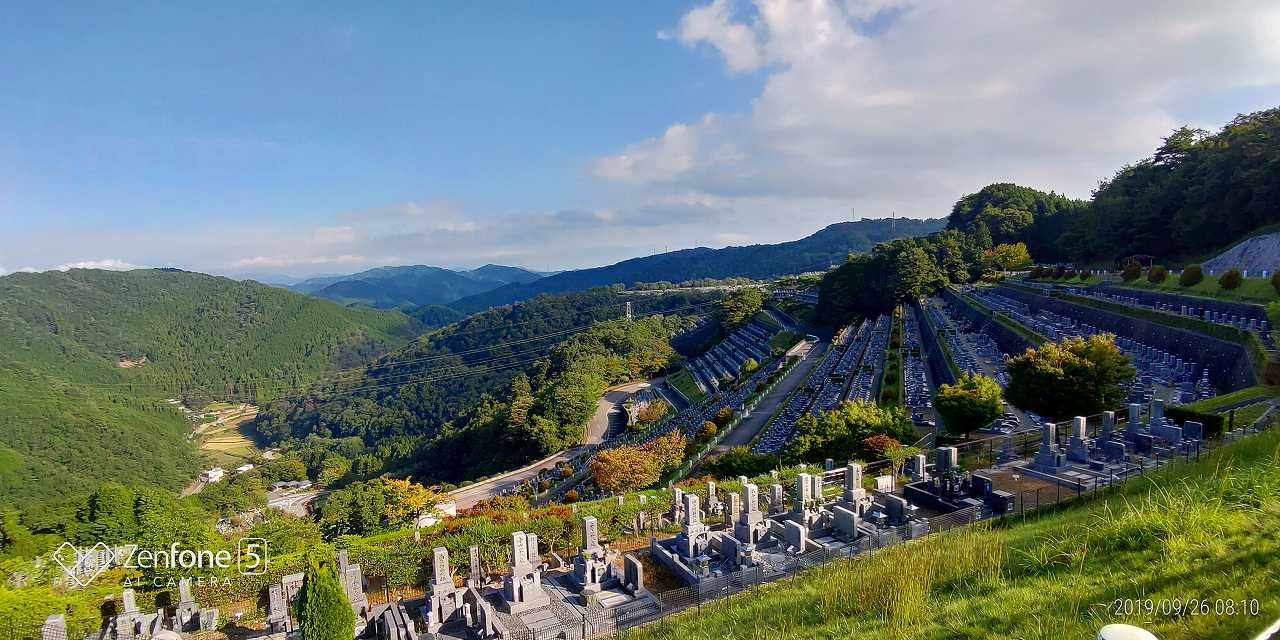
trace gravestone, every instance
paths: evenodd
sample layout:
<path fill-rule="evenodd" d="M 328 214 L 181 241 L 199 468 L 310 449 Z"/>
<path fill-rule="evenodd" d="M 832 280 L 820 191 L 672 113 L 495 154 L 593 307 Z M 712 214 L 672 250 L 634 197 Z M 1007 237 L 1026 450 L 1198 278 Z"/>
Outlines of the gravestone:
<path fill-rule="evenodd" d="M 707 484 L 708 497 L 707 502 L 707 509 L 708 513 L 718 513 L 720 510 L 720 501 L 717 494 L 715 481 L 708 481 Z"/>
<path fill-rule="evenodd" d="M 866 490 L 862 485 L 863 481 L 862 474 L 862 468 L 861 464 L 851 463 L 846 466 L 844 478 L 844 486 L 843 501 L 848 505 L 855 505 L 866 499 Z"/>
<path fill-rule="evenodd" d="M 1067 454 L 1067 459 L 1073 462 L 1082 463 L 1087 463 L 1089 459 L 1089 452 L 1092 444 L 1087 438 L 1087 418 L 1078 416 L 1073 419 L 1072 431 L 1069 440 Z"/>
<path fill-rule="evenodd" d="M 121 597 L 122 609 L 121 613 L 137 613 L 139 610 L 136 604 L 136 599 L 134 590 L 131 588 L 125 588 L 122 592 Z"/>
<path fill-rule="evenodd" d="M 936 451 L 935 466 L 935 470 L 938 475 L 943 475 L 952 470 L 958 468 L 958 449 L 955 447 L 938 447 Z"/>
<path fill-rule="evenodd" d="M 583 598 L 582 605 L 590 604 L 592 597 L 604 589 L 607 581 L 614 577 L 609 555 L 600 544 L 597 519 L 593 516 L 588 516 L 582 519 L 582 543 L 579 554 L 574 558 L 574 567 L 569 577 L 577 587 Z"/>
<path fill-rule="evenodd" d="M 457 615 L 463 608 L 463 590 L 455 586 L 448 552 L 445 547 L 437 547 L 433 549 L 432 564 L 433 569 L 430 590 L 428 597 L 428 615 L 425 621 L 428 633 L 435 633 L 446 623 Z"/>
<path fill-rule="evenodd" d="M 1042 424 L 1042 440 L 1041 445 L 1032 462 L 1032 467 L 1041 471 L 1052 473 L 1065 465 L 1065 460 L 1056 443 L 1056 424 L 1047 421 Z"/>
<path fill-rule="evenodd" d="M 924 454 L 918 454 L 912 457 L 911 474 L 912 481 L 925 481 L 929 479 L 927 472 L 927 456 Z"/>
<path fill-rule="evenodd" d="M 201 608 L 198 614 L 198 626 L 200 631 L 205 632 L 218 630 L 218 615 L 219 613 L 217 608 Z"/>
<path fill-rule="evenodd" d="M 698 495 L 691 493 L 683 494 L 685 516 L 681 533 L 677 535 L 677 548 L 679 555 L 685 559 L 695 559 L 703 555 L 710 541 L 710 531 L 708 526 L 701 521 Z"/>
<path fill-rule="evenodd" d="M 1100 438 L 1104 440 L 1109 439 L 1114 431 L 1115 423 L 1115 411 L 1103 411 L 1103 422 L 1100 434 Z"/>
<path fill-rule="evenodd" d="M 987 476 L 979 474 L 973 474 L 971 478 L 971 491 L 973 495 L 980 497 L 987 496 L 994 488 L 994 484 L 992 479 Z"/>
<path fill-rule="evenodd" d="M 857 535 L 857 528 L 861 520 L 857 513 L 843 506 L 837 505 L 831 508 L 834 518 L 834 525 L 836 536 L 845 541 L 852 541 Z"/>
<path fill-rule="evenodd" d="M 502 592 L 504 608 L 512 614 L 549 605 L 551 599 L 542 586 L 542 571 L 536 549 L 537 539 L 536 535 L 517 531 L 512 533 L 512 551 L 507 573 L 504 575 Z"/>
<path fill-rule="evenodd" d="M 349 560 L 348 551 L 344 549 L 339 551 L 339 561 L 338 574 L 345 593 L 357 618 L 357 628 L 361 628 L 363 624 L 367 624 L 369 617 L 368 601 L 364 591 L 363 577 L 361 568 L 359 564 L 351 564 Z"/>
<path fill-rule="evenodd" d="M 777 483 L 770 485 L 769 494 L 769 501 L 770 513 L 780 513 L 785 511 L 784 496 L 783 486 Z"/>
<path fill-rule="evenodd" d="M 732 525 L 737 523 L 740 517 L 742 511 L 741 504 L 741 497 L 736 493 L 728 493 L 727 522 Z"/>
<path fill-rule="evenodd" d="M 807 542 L 807 530 L 803 525 L 791 520 L 784 521 L 786 543 L 788 547 L 798 554 L 804 553 Z"/>
<path fill-rule="evenodd" d="M 884 497 L 886 508 L 885 512 L 891 524 L 898 525 L 905 523 L 909 509 L 909 504 L 905 499 L 900 496 L 890 494 Z"/>
<path fill-rule="evenodd" d="M 1184 438 L 1195 440 L 1204 440 L 1204 427 L 1202 423 L 1197 421 L 1188 421 L 1183 424 L 1183 432 L 1182 434 Z"/>
<path fill-rule="evenodd" d="M 742 492 L 742 500 L 744 507 L 734 525 L 734 537 L 743 544 L 750 545 L 757 544 L 768 529 L 768 524 L 765 520 L 765 516 L 759 508 L 758 487 L 754 484 L 748 483 L 743 485 Z"/>
<path fill-rule="evenodd" d="M 830 471 L 834 470 L 834 466 L 835 464 L 833 458 L 826 458 L 824 462 L 824 471 Z"/>
<path fill-rule="evenodd" d="M 292 630 L 292 624 L 289 614 L 288 605 L 282 584 L 271 584 L 268 588 L 268 626 L 271 633 L 276 634 L 282 634 Z"/>
<path fill-rule="evenodd" d="M 642 563 L 634 556 L 630 554 L 623 555 L 624 569 L 624 589 L 632 595 L 638 597 L 646 595 L 647 591 L 644 586 L 644 572 Z"/>
<path fill-rule="evenodd" d="M 66 622 L 64 614 L 52 614 L 45 619 L 41 627 L 41 640 L 68 640 L 67 635 Z"/>
<path fill-rule="evenodd" d="M 195 602 L 192 591 L 190 578 L 182 578 L 178 580 L 179 600 L 176 610 L 176 630 L 185 631 L 192 630 L 198 627 L 199 623 L 197 618 L 199 611 L 199 605 Z"/>
<path fill-rule="evenodd" d="M 894 475 L 883 475 L 874 478 L 875 486 L 876 492 L 891 493 L 894 491 L 896 486 Z"/>
<path fill-rule="evenodd" d="M 1127 448 L 1125 443 L 1113 440 L 1108 440 L 1103 442 L 1103 453 L 1104 457 L 1107 462 L 1115 463 L 1124 461 L 1127 457 Z"/>
<path fill-rule="evenodd" d="M 1140 419 L 1141 405 L 1131 402 L 1128 406 L 1128 421 L 1125 427 L 1126 434 L 1131 435 L 1139 433 L 1141 428 Z"/>
<path fill-rule="evenodd" d="M 1156 398 L 1151 401 L 1151 407 L 1150 424 L 1153 428 L 1164 424 L 1164 401 L 1158 398 Z"/>
<path fill-rule="evenodd" d="M 474 588 L 479 588 L 485 583 L 485 578 L 482 567 L 478 545 L 472 545 L 468 548 L 469 564 L 469 573 L 467 581 L 468 586 Z"/>

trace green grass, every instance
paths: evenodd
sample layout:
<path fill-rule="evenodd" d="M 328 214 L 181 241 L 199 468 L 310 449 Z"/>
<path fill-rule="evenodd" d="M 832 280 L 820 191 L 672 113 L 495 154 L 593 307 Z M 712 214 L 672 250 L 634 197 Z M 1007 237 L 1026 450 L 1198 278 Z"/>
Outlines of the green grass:
<path fill-rule="evenodd" d="M 1132 282 L 1125 282 L 1119 279 L 1106 283 L 1127 287 L 1160 291 L 1234 301 L 1262 304 L 1275 301 L 1280 301 L 1280 297 L 1267 279 L 1259 278 L 1245 278 L 1239 288 L 1232 290 L 1222 289 L 1218 284 L 1217 277 L 1206 274 L 1202 281 L 1190 287 L 1182 287 L 1175 275 L 1171 274 L 1165 280 L 1157 284 L 1149 282 L 1144 277 Z"/>
<path fill-rule="evenodd" d="M 689 371 L 685 368 L 681 368 L 679 371 L 667 377 L 667 382 L 679 391 L 688 400 L 695 403 L 701 400 L 705 395 L 700 389 Z"/>
<path fill-rule="evenodd" d="M 1280 396 L 1280 386 L 1271 386 L 1259 385 L 1238 390 L 1230 393 L 1217 396 L 1185 405 L 1186 408 L 1197 411 L 1213 413 L 1221 408 L 1247 400 Z"/>
<path fill-rule="evenodd" d="M 869 558 L 835 562 L 768 585 L 708 604 L 625 634 L 635 639 L 892 638 L 932 639 L 957 638 L 1092 638 L 1105 623 L 1121 622 L 1145 626 L 1163 640 L 1190 638 L 1250 638 L 1280 615 L 1280 504 L 1280 430 L 1273 430 L 1205 455 L 1199 462 L 1171 465 L 1107 494 L 1022 519 L 956 530 L 885 550 Z M 1209 615 L 1117 615 L 1112 606 L 1117 599 L 1166 600 L 1209 599 Z M 1260 616 L 1216 614 L 1215 599 L 1258 599 Z"/>
<path fill-rule="evenodd" d="M 1260 402 L 1235 410 L 1235 426 L 1240 427 L 1247 426 L 1252 424 L 1260 418 L 1270 407 L 1270 403 L 1264 402 Z"/>
<path fill-rule="evenodd" d="M 773 336 L 768 343 L 770 353 L 778 355 L 784 353 L 803 339 L 803 335 L 795 331 L 784 330 Z"/>

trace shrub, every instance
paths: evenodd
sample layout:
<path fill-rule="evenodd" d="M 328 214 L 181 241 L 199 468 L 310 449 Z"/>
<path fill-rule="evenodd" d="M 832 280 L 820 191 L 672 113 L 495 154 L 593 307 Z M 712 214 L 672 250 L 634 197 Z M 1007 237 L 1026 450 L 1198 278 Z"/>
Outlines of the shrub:
<path fill-rule="evenodd" d="M 562 502 L 566 504 L 577 502 L 580 498 L 578 491 L 574 489 L 570 489 L 563 494 Z"/>
<path fill-rule="evenodd" d="M 1032 279 L 1037 279 L 1042 277 L 1044 273 L 1044 269 L 1040 266 L 1033 266 L 1031 269 L 1029 274 Z"/>
<path fill-rule="evenodd" d="M 718 478 L 730 479 L 740 475 L 751 477 L 764 474 L 775 468 L 777 464 L 777 457 L 769 454 L 751 452 L 749 448 L 744 446 L 731 449 L 724 454 L 703 464 L 704 471 Z"/>
<path fill-rule="evenodd" d="M 1203 280 L 1203 272 L 1199 263 L 1186 266 L 1179 277 L 1179 285 L 1183 287 L 1190 287 L 1195 285 Z"/>
<path fill-rule="evenodd" d="M 343 591 L 333 563 L 318 563 L 313 555 L 309 560 L 309 565 L 304 577 L 302 588 L 294 604 L 298 624 L 306 640 L 344 640 L 354 635 L 355 615 Z"/>
<path fill-rule="evenodd" d="M 1058 266 L 1053 269 L 1052 277 L 1055 279 L 1061 279 L 1065 272 L 1065 268 L 1062 266 Z"/>
<path fill-rule="evenodd" d="M 1092 270 L 1088 269 L 1082 269 L 1079 273 L 1079 277 L 1082 281 L 1091 278 L 1093 274 Z"/>
<path fill-rule="evenodd" d="M 703 442 L 709 441 L 716 434 L 717 426 L 714 422 L 708 421 L 704 421 L 704 422 L 695 434 L 696 440 Z"/>
<path fill-rule="evenodd" d="M 1222 275 L 1219 279 L 1219 286 L 1224 289 L 1229 290 L 1233 290 L 1241 286 L 1243 279 L 1241 272 L 1237 269 L 1231 269 Z"/>
<path fill-rule="evenodd" d="M 1148 281 L 1154 284 L 1159 283 L 1165 280 L 1167 276 L 1167 271 L 1163 266 L 1155 265 L 1148 270 L 1147 277 Z"/>
<path fill-rule="evenodd" d="M 1136 261 L 1130 260 L 1124 267 L 1122 271 L 1122 279 L 1127 282 L 1131 282 L 1137 280 L 1141 274 L 1141 265 Z"/>
<path fill-rule="evenodd" d="M 1280 271 L 1277 272 L 1272 274 L 1270 281 L 1273 288 L 1280 295 Z"/>
<path fill-rule="evenodd" d="M 1069 280 L 1074 278 L 1077 276 L 1077 272 L 1073 269 L 1067 269 L 1064 271 L 1063 278 Z"/>
<path fill-rule="evenodd" d="M 547 491 L 551 488 L 552 484 L 550 480 L 544 479 L 539 482 L 539 491 L 543 492 Z"/>

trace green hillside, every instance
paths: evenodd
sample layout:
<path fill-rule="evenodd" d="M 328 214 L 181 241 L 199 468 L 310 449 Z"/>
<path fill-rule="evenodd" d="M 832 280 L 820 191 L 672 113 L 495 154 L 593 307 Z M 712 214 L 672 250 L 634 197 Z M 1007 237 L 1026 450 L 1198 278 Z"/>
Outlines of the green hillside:
<path fill-rule="evenodd" d="M 171 270 L 106 271 L 74 270 L 68 272 L 20 273 L 0 278 L 0 420 L 5 426 L 0 435 L 0 502 L 26 503 L 35 498 L 81 493 L 103 479 L 150 482 L 173 488 L 190 478 L 198 462 L 185 441 L 191 424 L 164 400 L 181 396 L 197 406 L 214 398 L 261 402 L 334 369 L 357 366 L 413 338 L 421 324 L 401 313 L 347 309 L 335 304 L 255 283 Z"/>

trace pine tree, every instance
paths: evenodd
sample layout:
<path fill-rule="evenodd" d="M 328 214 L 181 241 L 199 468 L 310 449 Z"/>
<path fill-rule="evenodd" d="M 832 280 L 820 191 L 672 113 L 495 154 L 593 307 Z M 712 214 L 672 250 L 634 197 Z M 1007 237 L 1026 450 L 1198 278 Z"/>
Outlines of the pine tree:
<path fill-rule="evenodd" d="M 350 603 L 343 591 L 333 564 L 329 562 L 321 563 L 314 556 L 310 556 L 302 587 L 295 601 L 295 615 L 305 640 L 350 640 L 354 637 L 355 616 Z"/>

